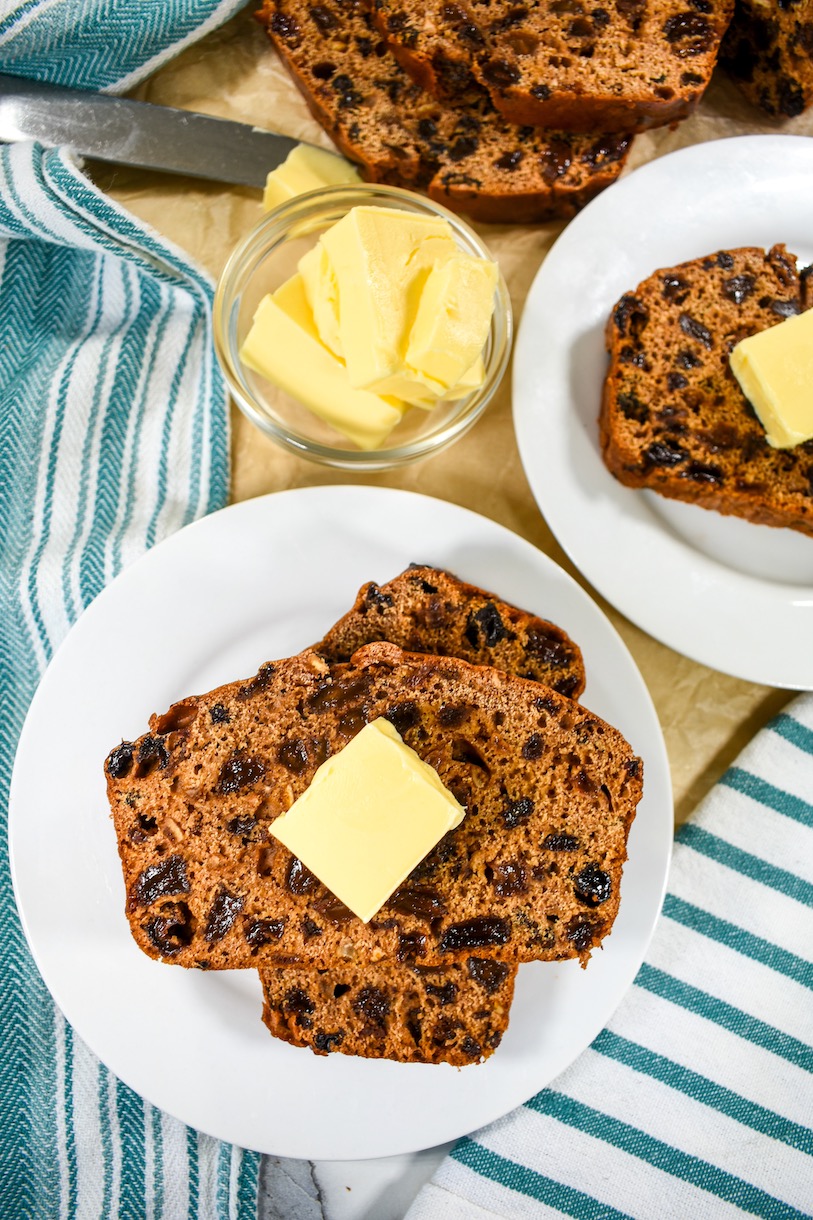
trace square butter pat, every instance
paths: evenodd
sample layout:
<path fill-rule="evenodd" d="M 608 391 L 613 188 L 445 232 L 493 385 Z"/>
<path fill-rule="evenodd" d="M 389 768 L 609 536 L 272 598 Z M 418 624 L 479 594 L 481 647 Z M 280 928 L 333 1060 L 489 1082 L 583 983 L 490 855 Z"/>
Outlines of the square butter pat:
<path fill-rule="evenodd" d="M 369 921 L 414 868 L 447 832 L 460 824 L 466 811 L 440 781 L 438 774 L 405 743 L 389 721 L 380 718 L 365 726 L 350 743 L 318 768 L 309 787 L 271 827 L 271 833 L 307 866 L 330 890 L 364 922 Z"/>
<path fill-rule="evenodd" d="M 790 448 L 813 437 L 813 310 L 809 310 L 743 340 L 733 349 L 730 359 L 731 369 L 765 429 L 767 441 L 775 448 Z"/>

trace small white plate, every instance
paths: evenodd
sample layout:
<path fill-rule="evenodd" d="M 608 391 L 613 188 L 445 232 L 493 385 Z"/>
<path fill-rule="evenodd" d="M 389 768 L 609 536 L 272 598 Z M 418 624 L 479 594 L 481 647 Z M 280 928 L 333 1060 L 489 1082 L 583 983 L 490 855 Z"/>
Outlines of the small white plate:
<path fill-rule="evenodd" d="M 761 526 L 620 485 L 601 461 L 597 425 L 606 361 L 603 327 L 616 300 L 658 269 L 724 249 L 782 243 L 805 264 L 813 262 L 813 138 L 751 135 L 689 147 L 649 163 L 610 187 L 569 224 L 546 258 L 532 286 L 516 341 L 513 369 L 514 418 L 522 460 L 537 503 L 561 545 L 595 588 L 633 622 L 676 650 L 711 667 L 754 682 L 795 689 L 813 689 L 813 539 L 795 531 Z"/>
<path fill-rule="evenodd" d="M 672 838 L 672 797 L 663 739 L 648 693 L 626 649 L 602 613 L 569 576 L 526 542 L 494 523 L 450 504 L 394 490 L 345 486 L 283 492 L 229 508 L 179 532 L 125 571 L 79 618 L 45 675 L 26 720 L 13 775 L 10 828 L 13 879 L 24 928 L 39 968 L 54 997 L 81 1037 L 116 1074 L 154 1104 L 204 1132 L 266 1153 L 309 1159 L 350 1159 L 416 1151 L 464 1134 L 519 1105 L 563 1070 L 598 1033 L 638 971 L 660 909 Z M 255 971 L 199 972 L 154 962 L 137 950 L 124 915 L 124 888 L 105 793 L 102 764 L 111 746 L 144 730 L 150 712 L 163 710 L 175 699 L 251 673 L 265 660 L 290 654 L 315 641 L 351 604 L 364 581 L 390 579 L 413 561 L 440 565 L 560 623 L 583 648 L 589 680 L 583 703 L 618 726 L 645 762 L 645 794 L 632 829 L 619 918 L 605 947 L 584 971 L 574 962 L 522 966 L 508 1034 L 488 1062 L 461 1069 L 330 1056 L 320 1057 L 273 1039 L 260 1021 L 261 992 Z"/>

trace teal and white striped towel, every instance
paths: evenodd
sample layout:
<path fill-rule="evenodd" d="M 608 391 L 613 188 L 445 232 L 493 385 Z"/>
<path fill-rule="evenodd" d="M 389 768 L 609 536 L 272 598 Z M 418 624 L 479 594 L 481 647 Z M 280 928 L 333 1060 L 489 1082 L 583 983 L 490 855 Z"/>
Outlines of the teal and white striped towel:
<path fill-rule="evenodd" d="M 0 919 L 0 1215 L 6 1218 L 83 1217 L 247 1219 L 255 1215 L 259 1157 L 200 1135 L 151 1107 L 106 1071 L 74 1034 L 52 1002 L 30 958 L 16 912 L 8 867 L 6 810 L 14 750 L 34 688 L 58 644 L 81 611 L 123 566 L 176 528 L 226 503 L 228 488 L 228 400 L 210 340 L 212 283 L 183 253 L 160 239 L 94 189 L 69 155 L 24 143 L 0 151 L 0 685 L 4 729 L 0 741 Z"/>
<path fill-rule="evenodd" d="M 6 1217 L 239 1218 L 255 1217 L 259 1158 L 196 1133 L 152 1108 L 108 1073 L 74 1034 L 48 996 L 27 950 L 14 904 L 8 864 L 6 814 L 13 753 L 34 688 L 56 647 L 82 609 L 124 565 L 182 524 L 226 503 L 228 487 L 228 401 L 211 343 L 211 283 L 192 262 L 94 189 L 69 155 L 22 144 L 0 153 L 0 684 L 4 713 L 0 755 L 0 915 L 2 926 L 0 966 L 0 1215 Z M 237 11 L 245 0 L 8 0 L 0 5 L 0 71 L 87 89 L 121 92 Z"/>
<path fill-rule="evenodd" d="M 0 71 L 77 88 L 114 92 L 124 91 L 203 35 L 217 28 L 245 4 L 245 0 L 0 0 Z"/>
<path fill-rule="evenodd" d="M 645 962 L 622 1005 L 588 1050 L 556 1081 L 515 1112 L 458 1143 L 408 1211 L 408 1220 L 473 1220 L 565 1216 L 588 1220 L 722 1220 L 744 1215 L 790 1220 L 813 1216 L 813 696 L 805 694 L 761 731 L 677 834 L 665 906 Z"/>

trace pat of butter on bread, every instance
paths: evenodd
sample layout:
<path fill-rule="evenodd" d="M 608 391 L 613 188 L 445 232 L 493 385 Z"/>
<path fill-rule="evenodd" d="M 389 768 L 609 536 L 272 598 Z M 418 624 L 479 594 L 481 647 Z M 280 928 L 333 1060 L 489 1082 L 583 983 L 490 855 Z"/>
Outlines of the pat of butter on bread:
<path fill-rule="evenodd" d="M 460 824 L 466 812 L 433 771 L 402 739 L 395 728 L 383 717 L 366 725 L 340 752 L 327 760 L 317 770 L 307 790 L 270 827 L 271 832 L 352 911 L 367 923 L 411 872 L 447 832 Z"/>
<path fill-rule="evenodd" d="M 765 429 L 768 443 L 776 448 L 789 448 L 813 438 L 813 310 L 808 310 L 741 341 L 731 352 L 730 367 Z"/>

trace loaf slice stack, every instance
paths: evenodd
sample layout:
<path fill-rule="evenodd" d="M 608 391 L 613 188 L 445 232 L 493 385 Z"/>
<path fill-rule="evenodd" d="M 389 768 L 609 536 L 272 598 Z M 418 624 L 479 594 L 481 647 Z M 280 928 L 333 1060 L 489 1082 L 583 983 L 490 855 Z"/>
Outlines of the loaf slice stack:
<path fill-rule="evenodd" d="M 611 6 L 593 5 L 576 0 L 456 0 L 451 4 L 443 0 L 375 0 L 375 20 L 399 61 L 422 86 L 439 98 L 475 97 L 478 84 L 507 122 L 576 131 L 637 131 L 682 120 L 693 110 L 708 85 L 733 8 L 733 0 L 651 0 L 623 0 Z"/>
<path fill-rule="evenodd" d="M 656 272 L 617 302 L 606 327 L 609 360 L 600 418 L 602 456 L 609 470 L 626 486 L 651 489 L 663 495 L 766 525 L 788 527 L 813 535 L 813 441 L 786 450 L 769 446 L 764 430 L 729 367 L 730 352 L 741 339 L 777 324 L 813 305 L 810 271 L 798 272 L 795 257 L 779 244 L 768 250 L 745 248 L 720 252 Z"/>
<path fill-rule="evenodd" d="M 324 0 L 313 6 L 302 0 L 265 0 L 258 16 L 317 120 L 367 181 L 421 190 L 440 203 L 482 221 L 529 223 L 574 215 L 586 202 L 618 177 L 628 153 L 630 137 L 624 134 L 573 134 L 509 123 L 496 112 L 488 94 L 481 89 L 457 102 L 439 101 L 424 91 L 394 59 L 362 0 Z"/>
<path fill-rule="evenodd" d="M 615 731 L 551 688 L 503 671 L 535 669 L 580 692 L 585 678 L 579 649 L 561 629 L 435 568 L 414 565 L 386 585 L 364 584 L 353 608 L 312 651 L 262 668 L 255 678 L 176 704 L 136 742 L 122 742 L 110 755 L 105 768 L 127 891 L 127 911 L 135 939 L 150 957 L 201 968 L 260 965 L 265 1021 L 275 1035 L 323 1055 L 331 1051 L 421 1062 L 472 1063 L 491 1055 L 507 1027 L 518 959 L 577 956 L 584 962 L 614 921 L 628 830 L 641 789 L 640 763 Z M 379 714 L 385 714 L 467 806 L 467 835 L 448 834 L 366 927 L 269 834 L 270 823 L 305 789 L 317 765 Z M 411 655 L 380 639 L 381 631 L 422 648 Z M 457 649 L 494 667 L 443 658 Z"/>

